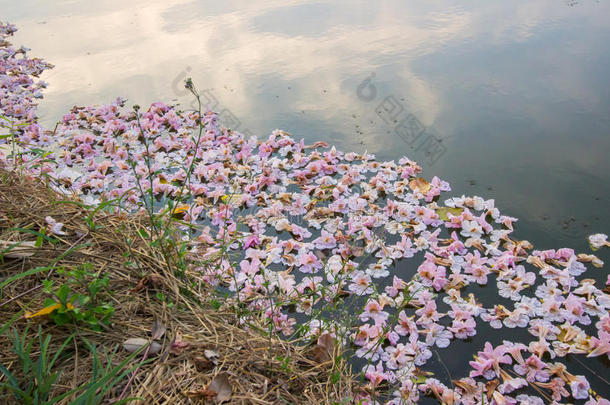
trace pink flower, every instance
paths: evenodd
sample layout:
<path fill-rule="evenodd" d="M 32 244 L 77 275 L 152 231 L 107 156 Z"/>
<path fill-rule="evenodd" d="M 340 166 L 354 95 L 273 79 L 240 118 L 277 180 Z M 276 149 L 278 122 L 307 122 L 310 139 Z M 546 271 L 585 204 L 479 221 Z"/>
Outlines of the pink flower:
<path fill-rule="evenodd" d="M 363 346 L 367 344 L 371 340 L 377 339 L 379 336 L 381 327 L 378 325 L 374 325 L 364 324 L 359 327 L 358 332 L 355 333 L 354 340 L 354 344 L 359 346 Z"/>
<path fill-rule="evenodd" d="M 388 374 L 384 372 L 383 366 L 381 360 L 376 366 L 368 365 L 363 370 L 366 378 L 370 381 L 372 386 L 376 387 L 384 381 L 386 381 L 390 379 Z"/>
<path fill-rule="evenodd" d="M 419 316 L 419 318 L 416 323 L 419 324 L 426 325 L 432 322 L 436 322 L 442 317 L 437 311 L 437 306 L 435 301 L 430 300 L 425 303 L 423 307 L 419 308 L 415 313 Z"/>
<path fill-rule="evenodd" d="M 571 394 L 564 388 L 566 384 L 562 378 L 556 377 L 551 380 L 550 382 L 546 383 L 538 383 L 538 385 L 544 388 L 551 390 L 553 401 L 560 401 L 563 397 L 567 397 Z"/>
<path fill-rule="evenodd" d="M 281 291 L 285 293 L 289 296 L 291 296 L 293 291 L 294 291 L 295 280 L 293 276 L 285 274 L 284 274 L 280 273 L 278 273 L 278 285 Z"/>
<path fill-rule="evenodd" d="M 472 336 L 476 335 L 476 322 L 471 318 L 464 320 L 454 320 L 451 327 L 447 328 L 454 334 L 456 338 L 461 339 L 465 339 Z"/>
<path fill-rule="evenodd" d="M 401 291 L 407 286 L 407 283 L 403 280 L 395 276 L 393 276 L 393 281 L 391 286 L 387 286 L 385 287 L 385 291 L 390 297 L 395 298 L 399 293 Z"/>
<path fill-rule="evenodd" d="M 590 387 L 589 383 L 584 376 L 577 375 L 571 378 L 570 384 L 570 388 L 572 392 L 572 396 L 576 399 L 587 399 L 589 396 L 589 391 Z"/>
<path fill-rule="evenodd" d="M 586 300 L 573 294 L 569 294 L 567 298 L 564 300 L 563 304 L 569 315 L 568 315 L 573 321 L 569 323 L 572 323 L 580 318 L 584 313 L 583 304 Z"/>
<path fill-rule="evenodd" d="M 610 400 L 609 400 L 602 398 L 598 398 L 596 399 L 592 397 L 591 396 L 587 402 L 585 402 L 585 405 L 610 405 Z"/>
<path fill-rule="evenodd" d="M 601 234 L 595 234 L 588 237 L 589 242 L 593 250 L 596 250 L 604 246 L 609 246 L 610 244 L 607 240 L 608 236 L 600 233 Z"/>
<path fill-rule="evenodd" d="M 468 238 L 473 237 L 477 238 L 481 237 L 483 232 L 482 228 L 476 219 L 471 221 L 467 220 L 462 221 L 462 226 L 461 235 Z"/>
<path fill-rule="evenodd" d="M 451 305 L 451 309 L 448 313 L 449 316 L 453 319 L 459 321 L 470 319 L 472 318 L 472 314 L 468 311 L 461 308 L 457 305 L 452 303 Z"/>
<path fill-rule="evenodd" d="M 607 355 L 610 359 L 610 333 L 600 329 L 598 337 L 592 337 L 592 341 L 595 348 L 589 353 L 587 357 L 594 357 L 603 355 Z"/>
<path fill-rule="evenodd" d="M 432 323 L 428 328 L 426 332 L 426 337 L 425 341 L 427 345 L 431 347 L 435 344 L 440 348 L 445 348 L 449 346 L 451 338 L 453 337 L 453 334 L 442 326 L 436 323 Z"/>
<path fill-rule="evenodd" d="M 528 385 L 528 383 L 525 379 L 518 377 L 513 377 L 500 368 L 500 372 L 503 382 L 498 388 L 498 391 L 504 394 L 508 394 L 516 390 Z"/>
<path fill-rule="evenodd" d="M 524 363 L 515 365 L 514 370 L 520 375 L 526 375 L 526 380 L 529 382 L 539 381 L 540 382 L 547 382 L 550 376 L 549 372 L 545 370 L 546 364 L 536 355 L 532 354 Z"/>
<path fill-rule="evenodd" d="M 513 398 L 509 396 L 502 395 L 498 390 L 494 390 L 492 394 L 493 402 L 491 403 L 494 403 L 498 405 L 513 405 L 517 404 L 517 401 Z"/>
<path fill-rule="evenodd" d="M 410 346 L 406 346 L 400 343 L 396 346 L 389 346 L 381 356 L 382 360 L 386 362 L 386 366 L 390 369 L 395 370 L 409 363 L 413 358 L 416 354 L 415 350 Z"/>
<path fill-rule="evenodd" d="M 255 247 L 255 246 L 259 245 L 260 241 L 257 234 L 251 234 L 244 239 L 243 244 L 243 249 L 245 250 L 251 247 Z"/>
<path fill-rule="evenodd" d="M 418 273 L 422 279 L 422 284 L 426 286 L 432 286 L 437 292 L 444 287 L 448 281 L 446 277 L 446 271 L 445 267 L 441 266 L 437 266 L 434 261 L 434 256 L 427 253 L 426 256 L 426 260 L 420 265 L 418 269 Z"/>
<path fill-rule="evenodd" d="M 331 249 L 335 247 L 336 245 L 336 241 L 332 234 L 323 229 L 321 232 L 321 236 L 317 238 L 313 241 L 314 246 L 319 249 Z"/>
<path fill-rule="evenodd" d="M 602 317 L 595 325 L 599 332 L 603 331 L 609 334 L 610 334 L 610 315 L 605 315 L 607 316 Z"/>
<path fill-rule="evenodd" d="M 478 284 L 483 285 L 487 284 L 487 276 L 490 272 L 487 266 L 476 265 L 474 266 L 470 266 L 466 268 L 465 272 L 471 275 L 473 280 L 477 282 Z"/>
<path fill-rule="evenodd" d="M 322 266 L 322 264 L 314 253 L 310 252 L 300 252 L 298 256 L 298 263 L 300 266 L 300 271 L 304 273 L 314 273 L 318 271 Z"/>
<path fill-rule="evenodd" d="M 364 310 L 362 314 L 360 314 L 360 320 L 364 322 L 371 319 L 377 324 L 384 324 L 387 319 L 389 315 L 387 312 L 383 311 L 383 307 L 376 300 L 370 299 L 365 306 Z"/>
<path fill-rule="evenodd" d="M 311 237 L 312 234 L 306 229 L 294 224 L 292 224 L 291 229 L 292 234 L 295 235 L 296 239 L 300 241 L 304 240 L 303 239 Z"/>
<path fill-rule="evenodd" d="M 373 293 L 373 288 L 371 284 L 371 280 L 370 276 L 366 274 L 362 271 L 356 271 L 351 275 L 351 279 L 352 283 L 348 287 L 349 291 L 350 291 L 357 295 L 367 295 Z"/>
<path fill-rule="evenodd" d="M 500 364 L 512 364 L 512 358 L 506 354 L 506 348 L 502 345 L 493 348 L 490 342 L 486 342 L 483 351 L 479 351 L 478 354 L 479 357 L 487 360 L 492 360 L 493 369 L 498 377 L 500 373 Z"/>
<path fill-rule="evenodd" d="M 493 368 L 493 362 L 491 359 L 487 359 L 475 356 L 475 361 L 470 361 L 469 364 L 473 369 L 469 375 L 472 378 L 479 376 L 481 376 L 487 379 L 492 379 L 495 375 Z"/>
<path fill-rule="evenodd" d="M 403 309 L 399 314 L 398 319 L 398 323 L 395 327 L 395 331 L 401 336 L 407 336 L 413 334 L 417 334 L 418 332 L 416 324 L 411 318 L 407 317 L 407 316 Z"/>
<path fill-rule="evenodd" d="M 258 258 L 254 258 L 250 261 L 246 260 L 241 260 L 240 265 L 241 271 L 248 275 L 255 275 L 260 269 L 261 262 L 260 262 Z"/>

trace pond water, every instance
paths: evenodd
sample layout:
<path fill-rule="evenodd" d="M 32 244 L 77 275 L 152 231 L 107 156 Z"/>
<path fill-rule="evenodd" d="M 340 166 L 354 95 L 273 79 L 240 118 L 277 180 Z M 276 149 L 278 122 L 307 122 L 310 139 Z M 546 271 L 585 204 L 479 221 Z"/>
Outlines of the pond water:
<path fill-rule="evenodd" d="M 610 193 L 610 3 L 587 0 L 541 0 L 536 2 L 442 1 L 317 1 L 110 1 L 82 2 L 62 0 L 46 3 L 30 0 L 0 0 L 1 18 L 19 26 L 13 43 L 31 47 L 31 54 L 57 65 L 42 77 L 50 84 L 39 111 L 49 127 L 74 105 L 107 103 L 120 95 L 141 106 L 159 100 L 190 106 L 191 101 L 181 82 L 190 76 L 215 110 L 220 112 L 226 125 L 263 138 L 277 127 L 311 143 L 322 139 L 344 151 L 371 152 L 381 161 L 406 155 L 422 164 L 426 178 L 436 175 L 452 184 L 452 194 L 474 194 L 494 199 L 504 214 L 520 218 L 515 236 L 530 240 L 538 249 L 567 247 L 588 253 L 587 234 L 610 231 Z M 471 350 L 466 357 L 447 353 L 442 357 L 451 371 L 463 375 Z M 474 341 L 478 348 L 492 334 L 481 331 Z M 600 359 L 590 365 L 603 375 L 606 367 Z M 457 342 L 450 347 L 454 354 L 471 343 Z M 405 133 L 400 125 L 407 122 L 418 129 Z M 600 384 L 597 392 L 608 394 L 608 385 Z M 609 254 L 600 250 L 599 256 L 610 264 Z"/>

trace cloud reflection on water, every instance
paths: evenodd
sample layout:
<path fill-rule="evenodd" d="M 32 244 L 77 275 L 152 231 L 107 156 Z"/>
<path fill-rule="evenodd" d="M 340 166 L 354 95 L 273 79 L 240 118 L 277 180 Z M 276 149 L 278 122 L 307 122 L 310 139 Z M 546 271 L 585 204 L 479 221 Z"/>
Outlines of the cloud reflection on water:
<path fill-rule="evenodd" d="M 454 1 L 434 2 L 272 1 L 102 1 L 98 2 L 58 1 L 52 5 L 28 0 L 20 2 L 0 0 L 5 18 L 19 25 L 16 42 L 25 44 L 57 67 L 44 78 L 51 83 L 40 109 L 49 125 L 74 104 L 105 103 L 120 94 L 139 104 L 176 98 L 171 81 L 188 67 L 199 88 L 212 88 L 222 104 L 231 110 L 245 126 L 262 138 L 277 126 L 309 141 L 326 140 L 345 150 L 369 151 L 383 158 L 397 158 L 404 154 L 423 161 L 375 117 L 374 106 L 360 101 L 354 91 L 365 76 L 375 71 L 380 93 L 404 97 L 405 107 L 444 140 L 448 153 L 434 168 L 434 173 L 450 180 L 457 192 L 476 192 L 496 199 L 508 212 L 521 218 L 526 231 L 549 229 L 549 244 L 584 242 L 585 229 L 564 233 L 559 226 L 541 222 L 541 215 L 557 216 L 576 215 L 602 232 L 609 227 L 609 219 L 595 221 L 592 216 L 608 204 L 609 190 L 599 190 L 608 183 L 610 140 L 610 93 L 610 58 L 606 45 L 610 39 L 609 3 L 583 2 L 573 7 L 551 0 L 536 2 L 475 2 L 466 6 Z M 480 188 L 466 186 L 463 179 L 476 178 Z M 188 105 L 188 97 L 178 99 Z"/>

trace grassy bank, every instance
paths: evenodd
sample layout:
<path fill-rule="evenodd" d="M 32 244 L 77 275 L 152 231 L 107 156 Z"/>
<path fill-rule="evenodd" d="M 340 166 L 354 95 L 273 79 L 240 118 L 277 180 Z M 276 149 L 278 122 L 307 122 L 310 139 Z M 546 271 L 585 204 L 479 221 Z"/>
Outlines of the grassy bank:
<path fill-rule="evenodd" d="M 264 327 L 239 325 L 235 307 L 229 298 L 220 297 L 209 289 L 185 257 L 179 240 L 162 243 L 150 243 L 150 218 L 144 215 L 115 214 L 109 209 L 92 208 L 55 192 L 39 179 L 27 178 L 15 172 L 2 171 L 0 175 L 0 223 L 2 292 L 0 307 L 2 376 L 0 380 L 0 403 L 109 403 L 134 398 L 145 404 L 168 404 L 212 402 L 251 403 L 336 403 L 351 397 L 351 382 L 347 368 L 332 346 L 284 341 L 264 333 Z"/>

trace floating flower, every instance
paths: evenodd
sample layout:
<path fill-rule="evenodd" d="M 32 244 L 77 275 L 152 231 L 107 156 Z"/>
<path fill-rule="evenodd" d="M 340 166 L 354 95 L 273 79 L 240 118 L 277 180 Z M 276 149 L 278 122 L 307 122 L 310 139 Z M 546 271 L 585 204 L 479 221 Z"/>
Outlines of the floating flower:
<path fill-rule="evenodd" d="M 600 234 L 594 234 L 589 236 L 588 239 L 592 249 L 596 250 L 604 246 L 610 246 L 610 244 L 607 240 L 608 236 L 605 234 L 598 233 Z"/>

